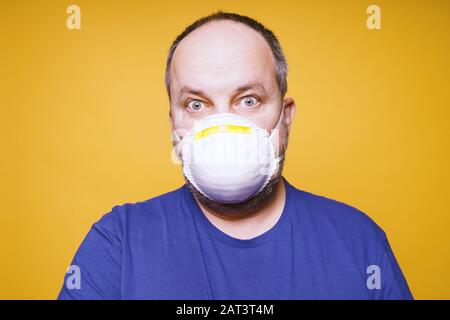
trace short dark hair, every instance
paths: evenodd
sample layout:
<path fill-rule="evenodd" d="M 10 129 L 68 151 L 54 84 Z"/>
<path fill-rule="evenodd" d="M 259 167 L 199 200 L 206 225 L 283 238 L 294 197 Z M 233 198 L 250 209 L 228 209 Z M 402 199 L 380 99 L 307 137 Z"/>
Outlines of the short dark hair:
<path fill-rule="evenodd" d="M 167 59 L 165 75 L 165 84 L 170 100 L 170 69 L 173 56 L 175 51 L 179 44 L 185 37 L 198 28 L 210 22 L 225 20 L 229 20 L 245 24 L 262 35 L 267 42 L 271 49 L 276 63 L 276 77 L 279 88 L 280 89 L 281 97 L 284 97 L 287 91 L 287 74 L 288 70 L 287 61 L 277 38 L 274 33 L 259 22 L 249 17 L 233 13 L 219 11 L 199 19 L 190 25 L 175 39 L 170 48 Z"/>

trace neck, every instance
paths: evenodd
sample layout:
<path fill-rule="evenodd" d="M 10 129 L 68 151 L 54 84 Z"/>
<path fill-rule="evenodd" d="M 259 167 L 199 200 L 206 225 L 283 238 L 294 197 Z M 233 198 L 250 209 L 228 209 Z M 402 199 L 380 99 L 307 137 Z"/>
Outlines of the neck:
<path fill-rule="evenodd" d="M 283 179 L 279 179 L 278 184 L 273 193 L 264 206 L 258 210 L 250 214 L 242 215 L 225 216 L 215 212 L 203 205 L 200 201 L 196 200 L 203 213 L 213 225 L 225 233 L 233 237 L 243 239 L 250 239 L 262 234 L 272 228 L 276 223 L 282 214 L 285 202 L 286 192 Z"/>

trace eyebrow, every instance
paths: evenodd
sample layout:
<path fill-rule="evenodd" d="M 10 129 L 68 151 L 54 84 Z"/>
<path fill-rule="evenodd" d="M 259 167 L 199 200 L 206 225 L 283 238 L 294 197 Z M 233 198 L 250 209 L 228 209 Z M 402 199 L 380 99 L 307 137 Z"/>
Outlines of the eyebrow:
<path fill-rule="evenodd" d="M 263 85 L 259 82 L 249 82 L 236 88 L 233 94 L 233 96 L 252 89 L 259 89 L 267 93 L 267 91 Z M 179 91 L 180 95 L 186 94 L 188 93 L 200 96 L 207 98 L 207 94 L 203 91 L 199 89 L 192 88 L 188 86 L 184 85 Z"/>

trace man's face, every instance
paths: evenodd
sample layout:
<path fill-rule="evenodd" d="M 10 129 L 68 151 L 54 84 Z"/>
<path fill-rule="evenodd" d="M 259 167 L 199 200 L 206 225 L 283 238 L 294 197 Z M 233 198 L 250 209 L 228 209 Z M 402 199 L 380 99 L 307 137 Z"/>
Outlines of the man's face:
<path fill-rule="evenodd" d="M 245 25 L 231 21 L 217 21 L 205 25 L 194 31 L 181 41 L 174 53 L 170 71 L 171 80 L 170 85 L 171 104 L 170 109 L 172 127 L 181 137 L 194 126 L 195 122 L 207 116 L 218 113 L 233 113 L 247 118 L 263 128 L 270 130 L 274 128 L 282 110 L 285 112 L 283 122 L 280 126 L 280 134 L 281 140 L 274 139 L 275 150 L 279 150 L 279 143 L 287 143 L 287 132 L 295 111 L 295 106 L 291 98 L 282 99 L 276 78 L 275 61 L 270 48 L 266 41 L 259 33 Z"/>

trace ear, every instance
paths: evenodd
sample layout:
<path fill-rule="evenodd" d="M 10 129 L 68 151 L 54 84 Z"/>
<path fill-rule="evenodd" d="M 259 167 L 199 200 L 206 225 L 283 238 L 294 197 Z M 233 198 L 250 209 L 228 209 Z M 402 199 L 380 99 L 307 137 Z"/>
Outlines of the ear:
<path fill-rule="evenodd" d="M 289 130 L 290 128 L 292 123 L 296 112 L 296 106 L 295 102 L 292 98 L 288 97 L 284 99 L 283 98 L 283 103 L 284 119 L 283 119 Z"/>

